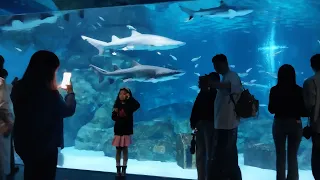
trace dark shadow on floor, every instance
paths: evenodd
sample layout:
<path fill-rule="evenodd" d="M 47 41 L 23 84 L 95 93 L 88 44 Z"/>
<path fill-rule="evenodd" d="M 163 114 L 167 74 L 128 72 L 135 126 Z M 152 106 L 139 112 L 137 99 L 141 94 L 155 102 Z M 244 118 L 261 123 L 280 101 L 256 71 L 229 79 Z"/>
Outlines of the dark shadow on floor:
<path fill-rule="evenodd" d="M 182 180 L 184 179 L 172 178 L 166 178 L 151 176 L 133 175 L 129 174 L 128 173 L 126 177 L 116 177 L 115 173 L 102 172 L 90 171 L 79 170 L 71 169 L 62 169 L 58 168 L 57 172 L 57 176 L 56 180 L 166 180 L 164 179 L 171 180 Z M 20 169 L 18 173 L 15 177 L 14 180 L 23 180 L 23 166 L 19 166 Z"/>

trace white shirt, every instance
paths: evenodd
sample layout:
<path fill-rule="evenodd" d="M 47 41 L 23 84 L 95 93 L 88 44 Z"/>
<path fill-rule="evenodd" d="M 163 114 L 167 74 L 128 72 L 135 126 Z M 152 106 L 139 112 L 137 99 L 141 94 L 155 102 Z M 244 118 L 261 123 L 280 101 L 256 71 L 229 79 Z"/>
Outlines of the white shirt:
<path fill-rule="evenodd" d="M 233 129 L 238 127 L 240 120 L 240 119 L 236 114 L 234 110 L 235 106 L 230 97 L 230 94 L 234 94 L 233 95 L 235 102 L 237 102 L 239 98 L 242 91 L 242 86 L 240 78 L 237 73 L 233 72 L 234 71 L 229 71 L 229 72 L 222 76 L 222 83 L 230 83 L 231 85 L 231 89 L 219 89 L 217 93 L 214 105 L 214 121 L 215 129 L 226 129 L 228 130 Z"/>

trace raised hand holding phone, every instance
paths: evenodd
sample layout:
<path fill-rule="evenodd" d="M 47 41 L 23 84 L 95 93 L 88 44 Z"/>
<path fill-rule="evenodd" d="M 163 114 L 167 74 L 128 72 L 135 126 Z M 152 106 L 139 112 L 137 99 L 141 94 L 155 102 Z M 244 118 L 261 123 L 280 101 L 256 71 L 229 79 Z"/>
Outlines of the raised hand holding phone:
<path fill-rule="evenodd" d="M 60 87 L 61 88 L 67 90 L 67 85 L 71 85 L 71 78 L 72 74 L 69 72 L 65 72 L 63 75 L 63 79 L 61 84 Z"/>
<path fill-rule="evenodd" d="M 65 72 L 63 75 L 63 79 L 61 85 L 59 87 L 65 90 L 69 93 L 73 93 L 73 88 L 71 80 L 71 76 L 72 76 L 71 72 Z"/>

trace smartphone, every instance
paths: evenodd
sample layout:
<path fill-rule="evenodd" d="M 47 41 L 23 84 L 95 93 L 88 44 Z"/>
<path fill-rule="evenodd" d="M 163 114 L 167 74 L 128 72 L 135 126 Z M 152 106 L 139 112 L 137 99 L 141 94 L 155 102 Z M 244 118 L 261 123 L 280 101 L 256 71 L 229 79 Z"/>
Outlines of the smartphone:
<path fill-rule="evenodd" d="M 68 87 L 66 86 L 71 84 L 71 79 L 72 73 L 70 72 L 65 72 L 63 75 L 63 79 L 61 84 L 60 87 L 64 89 L 65 89 Z"/>

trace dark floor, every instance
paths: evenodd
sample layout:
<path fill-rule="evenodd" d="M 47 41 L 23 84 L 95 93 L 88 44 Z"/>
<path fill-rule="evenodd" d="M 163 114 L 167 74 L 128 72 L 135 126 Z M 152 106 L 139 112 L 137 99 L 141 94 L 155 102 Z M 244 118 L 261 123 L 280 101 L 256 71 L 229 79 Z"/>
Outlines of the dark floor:
<path fill-rule="evenodd" d="M 120 179 L 115 177 L 115 173 L 99 172 L 92 171 L 88 171 L 69 169 L 60 169 L 58 168 L 57 172 L 57 176 L 56 180 L 119 180 L 117 179 L 122 180 L 125 178 L 120 178 Z M 166 178 L 150 176 L 132 175 L 128 174 L 125 179 L 128 180 L 165 180 L 163 179 L 172 180 L 182 180 L 184 179 L 170 178 Z M 23 180 L 23 166 L 18 166 L 20 167 L 19 171 L 14 180 Z"/>

